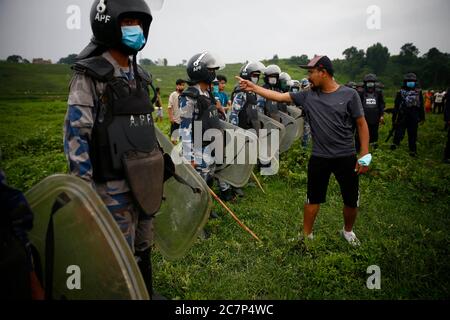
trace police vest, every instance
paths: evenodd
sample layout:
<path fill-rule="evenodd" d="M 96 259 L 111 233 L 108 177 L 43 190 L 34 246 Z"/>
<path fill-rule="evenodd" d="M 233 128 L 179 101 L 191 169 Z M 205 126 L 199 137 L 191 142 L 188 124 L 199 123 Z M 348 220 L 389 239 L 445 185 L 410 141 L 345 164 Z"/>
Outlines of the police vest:
<path fill-rule="evenodd" d="M 264 109 L 265 114 L 275 120 L 279 122 L 281 122 L 280 114 L 278 113 L 284 109 L 286 109 L 286 113 L 287 112 L 287 108 L 286 104 L 283 108 L 283 104 L 278 102 L 266 99 Z M 267 89 L 279 92 L 279 90 L 270 86 L 271 85 L 265 84 L 263 87 Z"/>
<path fill-rule="evenodd" d="M 180 96 L 188 97 L 196 101 L 194 108 L 193 121 L 201 121 L 202 127 L 202 137 L 205 132 L 209 129 L 217 129 L 222 130 L 223 128 L 219 116 L 215 102 L 215 98 L 210 92 L 208 97 L 204 95 L 200 94 L 199 90 L 196 87 L 190 86 Z M 210 141 L 203 141 L 202 146 L 205 147 L 211 143 Z M 194 130 L 195 126 L 192 123 L 192 136 L 195 137 Z"/>
<path fill-rule="evenodd" d="M 242 109 L 238 112 L 239 121 L 238 126 L 246 130 L 251 129 L 255 129 L 257 132 L 261 127 L 261 125 L 258 116 L 257 95 L 252 92 L 244 92 L 236 87 L 232 95 L 233 97 L 237 94 L 243 92 L 246 96 L 246 101 Z"/>
<path fill-rule="evenodd" d="M 93 168 L 94 180 L 102 182 L 125 179 L 126 175 L 123 164 L 124 156 L 132 152 L 151 152 L 159 148 L 157 140 L 152 116 L 153 108 L 149 95 L 148 88 L 151 83 L 151 76 L 139 67 L 138 75 L 135 75 L 136 87 L 130 85 L 127 79 L 114 77 L 114 66 L 101 56 L 97 56 L 77 62 L 73 68 L 77 73 L 85 74 L 95 80 L 106 84 L 106 90 L 98 100 L 97 112 L 90 143 L 90 156 Z"/>
<path fill-rule="evenodd" d="M 377 91 L 372 92 L 364 91 L 362 95 L 362 101 L 365 117 L 368 124 L 370 124 L 374 125 L 379 123 L 380 115 L 381 117 L 380 110 L 379 99 L 379 95 Z"/>

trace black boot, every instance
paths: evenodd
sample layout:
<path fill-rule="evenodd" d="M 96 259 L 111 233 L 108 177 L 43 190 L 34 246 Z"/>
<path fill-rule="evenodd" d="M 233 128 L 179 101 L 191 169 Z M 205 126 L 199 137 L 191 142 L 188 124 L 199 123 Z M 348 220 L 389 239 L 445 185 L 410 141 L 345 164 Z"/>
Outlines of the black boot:
<path fill-rule="evenodd" d="M 231 201 L 235 199 L 233 192 L 231 188 L 228 189 L 224 191 L 221 191 L 220 195 L 220 199 L 224 201 Z"/>
<path fill-rule="evenodd" d="M 136 251 L 136 255 L 138 258 L 138 266 L 141 273 L 148 292 L 151 300 L 167 300 L 166 298 L 160 295 L 153 290 L 152 264 L 151 261 L 151 247 L 143 251 Z"/>

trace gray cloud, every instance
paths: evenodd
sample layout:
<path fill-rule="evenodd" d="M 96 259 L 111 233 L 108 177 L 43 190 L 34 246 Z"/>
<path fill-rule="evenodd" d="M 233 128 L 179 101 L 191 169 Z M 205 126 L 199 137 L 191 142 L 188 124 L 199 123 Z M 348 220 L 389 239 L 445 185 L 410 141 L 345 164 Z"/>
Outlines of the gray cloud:
<path fill-rule="evenodd" d="M 315 53 L 326 54 L 334 58 L 341 56 L 343 50 L 353 45 L 364 49 L 376 42 L 380 42 L 387 46 L 392 53 L 397 53 L 404 43 L 413 42 L 424 54 L 430 47 L 437 47 L 443 51 L 450 52 L 450 41 L 447 34 L 450 26 L 450 1 L 434 0 L 415 2 L 404 0 L 391 1 L 385 0 L 326 0 L 314 2 L 302 0 L 183 0 L 165 0 L 162 10 L 154 11 L 154 21 L 151 27 L 149 42 L 141 56 L 153 59 L 166 57 L 170 64 L 176 64 L 198 52 L 207 49 L 218 53 L 225 62 L 236 62 L 252 59 L 271 58 L 275 53 L 284 58 L 305 53 L 311 56 Z M 19 54 L 30 59 L 34 57 L 50 58 L 54 61 L 71 53 L 77 53 L 87 44 L 91 36 L 89 21 L 90 0 L 0 0 L 0 57 L 4 59 L 11 54 Z M 381 7 L 381 30 L 369 30 L 366 26 L 367 15 L 366 10 L 371 4 Z M 68 5 L 78 5 L 81 10 L 81 30 L 67 30 L 66 23 L 69 16 L 66 12 Z"/>

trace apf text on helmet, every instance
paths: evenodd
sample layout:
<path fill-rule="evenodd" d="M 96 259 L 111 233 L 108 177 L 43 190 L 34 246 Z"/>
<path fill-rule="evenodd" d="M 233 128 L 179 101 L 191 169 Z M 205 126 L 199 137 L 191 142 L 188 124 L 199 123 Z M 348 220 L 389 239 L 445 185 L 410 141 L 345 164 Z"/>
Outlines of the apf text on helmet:
<path fill-rule="evenodd" d="M 107 23 L 110 21 L 111 17 L 111 16 L 103 14 L 97 13 L 95 19 L 95 20 L 100 22 Z"/>

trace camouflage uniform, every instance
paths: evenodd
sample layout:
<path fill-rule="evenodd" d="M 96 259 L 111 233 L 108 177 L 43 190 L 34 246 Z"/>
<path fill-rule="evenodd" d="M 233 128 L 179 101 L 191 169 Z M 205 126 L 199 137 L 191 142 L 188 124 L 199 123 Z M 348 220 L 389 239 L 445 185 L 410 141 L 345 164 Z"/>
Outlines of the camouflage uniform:
<path fill-rule="evenodd" d="M 233 99 L 232 106 L 229 118 L 229 122 L 235 126 L 239 126 L 239 114 L 240 112 L 244 107 L 246 103 L 246 94 L 243 92 L 238 92 L 234 97 Z"/>
<path fill-rule="evenodd" d="M 107 84 L 95 81 L 85 75 L 76 73 L 73 77 L 70 86 L 70 92 L 68 100 L 68 110 L 66 114 L 64 128 L 64 150 L 69 166 L 70 173 L 79 177 L 89 183 L 98 193 L 118 224 L 133 252 L 137 250 L 142 251 L 150 247 L 153 241 L 153 228 L 152 219 L 148 217 L 134 204 L 129 186 L 125 180 L 109 181 L 105 183 L 93 181 L 93 169 L 89 152 L 89 144 L 98 109 L 99 103 Z M 114 67 L 114 76 L 127 79 L 131 86 L 135 86 L 134 76 L 132 68 L 121 68 L 109 53 L 105 52 L 102 56 L 108 60 Z"/>
<path fill-rule="evenodd" d="M 190 97 L 184 96 L 180 96 L 179 101 L 180 119 L 181 117 L 180 129 L 183 151 L 183 157 L 191 162 L 194 161 L 196 165 L 195 169 L 206 182 L 207 182 L 211 179 L 216 167 L 214 159 L 208 156 L 210 154 L 208 146 L 196 149 L 193 142 L 192 133 L 194 122 L 194 115 L 196 112 L 196 101 Z M 219 189 L 223 192 L 229 189 L 231 185 L 219 180 Z M 201 90 L 199 85 L 195 86 L 201 94 L 209 98 L 210 97 L 208 93 Z"/>

